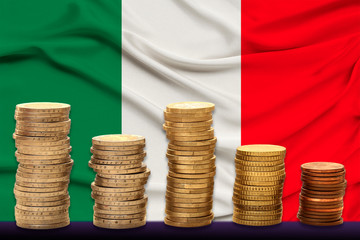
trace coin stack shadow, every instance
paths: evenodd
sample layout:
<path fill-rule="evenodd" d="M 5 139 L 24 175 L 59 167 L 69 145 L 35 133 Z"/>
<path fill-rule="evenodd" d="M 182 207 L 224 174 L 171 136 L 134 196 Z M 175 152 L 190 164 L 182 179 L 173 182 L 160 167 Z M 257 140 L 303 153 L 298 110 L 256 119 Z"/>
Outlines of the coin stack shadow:
<path fill-rule="evenodd" d="M 236 173 L 236 177 L 234 185 L 233 202 L 234 206 L 233 221 L 238 224 L 253 226 L 265 226 L 279 224 L 282 220 L 282 194 L 285 175 L 284 161 L 286 150 L 283 146 L 260 144 L 246 145 L 238 147 L 235 159 Z"/>
<path fill-rule="evenodd" d="M 116 229 L 126 229 L 140 227 L 146 225 L 146 209 L 148 197 L 145 193 L 145 185 L 151 172 L 143 162 L 146 152 L 144 151 L 145 143 L 145 138 L 137 135 L 113 134 L 115 135 L 104 135 L 95 137 L 91 140 L 93 144 L 91 150 L 92 155 L 89 165 L 97 173 L 95 180 L 91 185 L 92 191 L 92 197 L 95 201 L 94 209 L 93 224 L 98 227 Z"/>
<path fill-rule="evenodd" d="M 15 154 L 19 163 L 16 175 L 16 180 L 14 188 L 14 192 L 16 200 L 15 213 L 16 226 L 31 229 L 51 229 L 64 227 L 70 224 L 68 209 L 70 205 L 70 199 L 68 191 L 69 178 L 73 163 L 70 154 L 71 150 L 69 134 L 71 121 L 69 118 L 70 105 L 58 103 L 27 103 L 23 104 L 18 104 L 15 111 L 16 127 L 13 137 L 15 140 L 17 150 Z"/>
<path fill-rule="evenodd" d="M 169 104 L 164 112 L 165 122 L 163 126 L 169 140 L 167 154 L 169 170 L 167 178 L 166 203 L 166 207 L 165 211 L 166 215 L 164 222 L 168 225 L 178 227 L 199 227 L 211 224 L 214 216 L 212 209 L 212 200 L 215 170 L 215 155 L 214 155 L 216 140 L 214 136 L 214 130 L 211 126 L 212 122 L 212 113 L 215 104 L 202 102 L 184 102 L 180 103 Z"/>
<path fill-rule="evenodd" d="M 343 223 L 342 215 L 343 205 L 343 197 L 345 193 L 346 184 L 345 175 L 345 170 L 343 164 L 328 162 L 309 162 L 301 165 L 302 174 L 301 179 L 303 183 L 299 199 L 300 203 L 298 214 L 298 218 L 301 222 L 309 225 L 322 226 L 329 226 L 338 225 Z"/>

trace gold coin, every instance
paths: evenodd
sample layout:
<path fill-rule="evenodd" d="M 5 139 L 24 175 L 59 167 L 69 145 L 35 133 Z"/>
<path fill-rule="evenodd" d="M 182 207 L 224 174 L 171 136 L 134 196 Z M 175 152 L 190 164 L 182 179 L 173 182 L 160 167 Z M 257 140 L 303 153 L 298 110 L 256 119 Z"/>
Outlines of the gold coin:
<path fill-rule="evenodd" d="M 145 164 L 142 164 L 141 167 L 137 168 L 127 169 L 114 169 L 116 170 L 103 169 L 99 170 L 101 169 L 96 170 L 97 174 L 102 177 L 107 178 L 121 178 L 122 175 L 137 174 L 143 173 L 145 172 L 147 168 Z M 112 175 L 114 177 L 112 177 L 108 175 Z M 118 175 L 120 176 L 117 176 Z"/>
<path fill-rule="evenodd" d="M 239 164 L 235 164 L 236 169 L 236 173 L 245 171 L 250 172 L 271 172 L 285 169 L 285 168 L 284 164 L 274 166 L 262 167 L 256 167 Z"/>
<path fill-rule="evenodd" d="M 279 224 L 283 221 L 281 219 L 271 220 L 255 221 L 257 220 L 250 221 L 252 220 L 246 220 L 240 219 L 233 217 L 233 222 L 238 224 L 252 226 L 267 226 Z"/>
<path fill-rule="evenodd" d="M 267 200 L 253 201 L 255 200 L 245 200 L 237 199 L 233 197 L 232 199 L 234 203 L 247 206 L 261 206 L 274 205 L 281 204 L 281 199 Z"/>
<path fill-rule="evenodd" d="M 60 150 L 45 151 L 34 149 L 29 149 L 19 148 L 17 149 L 17 153 L 21 154 L 38 155 L 42 156 L 57 155 L 68 154 L 72 151 L 72 147 L 70 146 L 69 148 Z"/>
<path fill-rule="evenodd" d="M 90 161 L 88 163 L 89 167 L 94 169 L 94 171 L 109 170 L 124 170 L 129 169 L 140 168 L 144 166 L 144 165 L 146 165 L 141 162 L 139 162 L 135 164 L 113 165 L 95 164 Z"/>
<path fill-rule="evenodd" d="M 128 160 L 137 160 L 144 159 L 145 155 L 146 157 L 146 153 L 144 150 L 144 152 L 140 154 L 128 155 L 103 155 L 93 154 L 93 157 L 97 159 L 106 160 L 110 160 L 115 161 L 115 160 L 119 161 Z"/>
<path fill-rule="evenodd" d="M 277 177 L 281 177 L 285 175 L 285 169 L 280 169 L 282 170 L 267 172 L 257 172 L 247 171 L 237 170 L 238 175 L 242 177 L 248 176 L 251 177 L 258 177 L 256 178 L 268 177 L 268 179 L 274 178 Z"/>
<path fill-rule="evenodd" d="M 170 200 L 166 200 L 166 207 L 171 206 L 171 207 L 188 208 L 201 208 L 205 207 L 212 206 L 213 202 L 212 200 L 211 200 L 207 202 L 192 203 L 188 203 L 174 202 Z"/>
<path fill-rule="evenodd" d="M 44 159 L 45 160 L 40 160 L 24 159 L 17 157 L 17 160 L 20 164 L 25 165 L 50 165 L 65 164 L 71 162 L 72 159 L 70 158 L 70 154 L 67 158 L 55 159 L 48 160 Z"/>
<path fill-rule="evenodd" d="M 138 196 L 143 197 L 143 196 L 145 192 L 145 188 L 140 189 L 142 190 L 127 192 L 119 192 L 121 193 L 108 192 L 94 191 L 93 189 L 92 193 L 94 196 L 109 197 L 114 197 L 112 198 L 120 197 L 118 198 L 127 197 L 134 197 L 132 196 L 140 197 Z"/>
<path fill-rule="evenodd" d="M 174 222 L 183 223 L 195 223 L 199 222 L 210 221 L 214 218 L 214 214 L 212 212 L 210 215 L 199 217 L 177 217 L 169 215 L 166 216 L 166 218 Z"/>
<path fill-rule="evenodd" d="M 167 124 L 163 124 L 163 128 L 167 133 L 184 132 L 197 132 L 210 130 L 210 128 L 209 126 L 195 127 L 170 127 L 165 125 Z"/>
<path fill-rule="evenodd" d="M 188 161 L 206 160 L 212 159 L 214 156 L 215 155 L 211 154 L 200 156 L 182 156 L 172 155 L 167 153 L 166 156 L 168 159 L 181 161 L 181 160 Z"/>
<path fill-rule="evenodd" d="M 28 229 L 40 229 L 44 230 L 49 229 L 55 229 L 65 227 L 69 225 L 70 224 L 70 220 L 66 220 L 66 221 L 60 223 L 50 224 L 29 224 L 20 222 L 16 222 L 16 225 L 21 228 Z"/>
<path fill-rule="evenodd" d="M 96 145 L 107 146 L 123 146 L 140 145 L 144 145 L 145 143 L 145 137 L 137 135 L 117 134 L 112 134 L 108 135 L 104 135 L 98 136 L 92 138 L 92 144 Z"/>
<path fill-rule="evenodd" d="M 65 113 L 32 113 L 20 111 L 15 111 L 15 116 L 21 117 L 38 118 L 56 117 L 67 117 L 69 116 L 69 112 Z"/>
<path fill-rule="evenodd" d="M 261 192 L 272 191 L 276 191 L 281 189 L 281 191 L 283 187 L 282 185 L 268 186 L 256 186 L 246 185 L 239 183 L 238 184 L 235 180 L 234 187 L 241 189 L 245 190 L 243 191 L 256 192 Z"/>
<path fill-rule="evenodd" d="M 123 201 L 129 201 L 136 200 L 142 197 L 143 195 L 143 194 L 128 196 L 122 196 L 112 197 L 97 195 L 93 193 L 92 192 L 91 197 L 98 203 L 106 205 L 109 204 L 116 206 Z"/>
<path fill-rule="evenodd" d="M 215 105 L 213 103 L 205 102 L 180 102 L 176 103 L 169 104 L 166 106 L 166 110 L 167 112 L 176 113 L 199 113 L 210 112 L 214 110 L 215 109 Z"/>
<path fill-rule="evenodd" d="M 65 127 L 69 128 L 71 125 L 71 121 L 69 118 L 69 120 L 61 122 L 45 123 L 38 123 L 23 121 L 17 121 L 16 124 L 16 129 L 18 126 L 27 127 L 44 128 L 50 128 Z"/>
<path fill-rule="evenodd" d="M 213 133 L 209 133 L 206 135 L 192 136 L 186 137 L 188 136 L 179 136 L 167 135 L 167 138 L 171 141 L 173 142 L 178 141 L 182 141 L 189 142 L 198 141 L 209 140 L 214 138 L 214 134 Z"/>
<path fill-rule="evenodd" d="M 17 205 L 21 205 L 29 207 L 54 207 L 67 204 L 70 204 L 70 202 L 69 198 L 65 200 L 51 201 L 36 201 L 22 200 L 16 199 L 16 203 Z"/>
<path fill-rule="evenodd" d="M 49 128 L 51 127 L 46 127 L 42 128 L 34 127 L 23 126 L 17 125 L 16 128 L 18 130 L 29 132 L 69 132 L 70 128 L 71 127 L 55 127 Z"/>
<path fill-rule="evenodd" d="M 214 154 L 215 150 L 215 149 L 206 150 L 202 151 L 181 151 L 169 149 L 167 151 L 168 154 L 175 155 L 181 155 L 190 156 L 201 155 L 205 155 Z"/>
<path fill-rule="evenodd" d="M 186 174 L 201 174 L 213 172 L 216 170 L 216 167 L 212 167 L 214 168 L 198 169 L 189 169 L 169 168 L 169 170 L 177 173 Z M 189 165 L 184 165 L 187 166 L 191 166 Z"/>
<path fill-rule="evenodd" d="M 123 220 L 110 220 L 99 218 L 95 216 L 94 217 L 93 224 L 98 227 L 112 229 L 127 229 L 140 227 L 145 225 L 146 223 L 146 217 L 140 218 L 140 221 L 139 219 Z"/>
<path fill-rule="evenodd" d="M 285 178 L 285 174 L 276 176 L 256 176 L 240 175 L 238 174 L 235 179 L 235 181 L 265 181 L 275 181 L 284 180 Z"/>
<path fill-rule="evenodd" d="M 286 150 L 286 148 L 281 146 L 276 145 L 264 144 L 254 144 L 250 145 L 244 145 L 237 148 L 237 154 L 240 155 L 260 156 L 276 156 L 278 155 L 285 156 Z"/>
<path fill-rule="evenodd" d="M 235 158 L 235 165 L 238 166 L 238 165 L 256 167 L 272 167 L 282 165 L 284 164 L 284 160 L 268 161 L 251 161 L 243 160 Z"/>
<path fill-rule="evenodd" d="M 237 219 L 247 220 L 254 221 L 263 221 L 278 220 L 282 218 L 282 214 L 270 215 L 266 215 L 262 216 L 258 215 L 246 215 L 234 212 L 233 217 Z"/>
<path fill-rule="evenodd" d="M 98 208 L 99 204 L 95 203 L 94 210 L 97 214 L 104 214 L 121 215 L 128 215 L 137 214 L 141 213 L 146 212 L 146 207 L 142 208 L 139 208 L 131 210 L 127 210 L 123 208 L 122 208 L 119 210 L 113 207 L 112 206 L 110 210 L 106 209 L 104 209 Z"/>
<path fill-rule="evenodd" d="M 44 183 L 40 182 L 27 182 L 26 179 L 22 180 L 17 179 L 15 183 L 17 185 L 22 187 L 37 188 L 46 188 L 59 187 L 63 187 L 68 185 L 69 183 L 69 179 L 65 180 L 67 181 L 52 182 L 48 182 Z"/>
<path fill-rule="evenodd" d="M 103 178 L 107 178 L 106 175 L 109 178 L 118 179 L 142 179 L 147 178 L 150 174 L 151 173 L 149 169 L 147 167 L 145 172 L 129 174 L 123 174 L 113 175 L 115 174 L 110 175 L 102 174 Z"/>
<path fill-rule="evenodd" d="M 37 123 L 46 123 L 59 122 L 68 121 L 69 119 L 69 117 L 68 116 L 60 117 L 23 117 L 15 116 L 15 120 L 20 121 L 32 122 Z"/>
<path fill-rule="evenodd" d="M 69 196 L 68 194 L 64 194 L 64 195 L 49 197 L 24 197 L 15 195 L 16 200 L 19 201 L 19 205 L 20 204 L 21 204 L 20 202 L 32 202 L 32 203 L 37 202 L 41 203 L 48 202 L 52 202 L 59 201 L 67 199 Z"/>
<path fill-rule="evenodd" d="M 168 145 L 168 149 L 179 151 L 207 151 L 215 149 L 216 144 L 201 146 L 180 146 L 174 145 L 169 143 Z"/>
<path fill-rule="evenodd" d="M 15 133 L 13 134 L 13 138 L 16 142 L 20 142 L 22 141 L 27 142 L 25 141 L 30 141 L 34 144 L 42 144 L 45 142 L 58 142 L 67 139 L 68 137 L 65 133 L 64 135 L 48 136 L 23 136 Z"/>
<path fill-rule="evenodd" d="M 68 214 L 68 210 L 67 208 L 65 209 L 54 211 L 47 211 L 43 212 L 39 211 L 30 211 L 22 210 L 16 207 L 15 208 L 15 214 L 19 215 L 28 216 L 57 216 L 63 214 Z"/>
<path fill-rule="evenodd" d="M 92 147 L 93 149 L 107 151 L 125 151 L 130 151 L 143 149 L 145 146 L 145 144 L 134 145 L 126 146 L 105 146 L 93 144 Z M 122 155 L 124 154 L 119 154 Z"/>
<path fill-rule="evenodd" d="M 44 197 L 45 198 L 49 197 L 62 196 L 68 194 L 68 190 L 66 189 L 61 190 L 53 192 L 26 192 L 15 189 L 14 190 L 15 197 L 33 197 L 40 198 Z"/>
<path fill-rule="evenodd" d="M 212 112 L 192 113 L 180 113 L 168 112 L 164 110 L 163 112 L 164 114 L 164 118 L 170 117 L 171 118 L 180 118 L 184 117 L 188 118 L 195 117 L 193 118 L 200 117 L 211 116 L 212 114 Z"/>
<path fill-rule="evenodd" d="M 275 215 L 282 214 L 282 208 L 276 209 L 277 210 L 260 211 L 252 211 L 242 210 L 235 207 L 234 210 L 234 214 L 248 215 L 257 216 L 270 216 Z"/>
<path fill-rule="evenodd" d="M 48 214 L 48 212 L 51 213 L 59 211 L 68 211 L 69 205 L 70 207 L 70 201 L 69 203 L 51 207 L 37 207 L 27 206 L 21 205 L 17 203 L 15 207 L 15 210 L 20 211 L 25 211 L 30 212 L 36 214 Z"/>
<path fill-rule="evenodd" d="M 166 208 L 166 210 L 177 213 L 192 213 L 203 212 L 208 211 L 212 209 L 212 205 L 206 206 L 207 207 L 197 208 L 188 208 L 174 207 L 170 205 L 167 205 Z"/>
<path fill-rule="evenodd" d="M 69 112 L 71 107 L 69 104 L 50 102 L 34 102 L 30 103 L 26 103 L 18 104 L 16 106 L 16 111 L 22 112 L 37 113 L 59 113 L 57 112 L 65 113 Z"/>
<path fill-rule="evenodd" d="M 15 217 L 16 222 L 18 223 L 33 224 L 37 224 L 41 225 L 46 224 L 54 224 L 62 222 L 69 220 L 69 217 L 65 217 L 56 219 L 52 219 L 38 220 L 34 220 L 26 218 L 25 219 L 17 217 Z"/>
<path fill-rule="evenodd" d="M 169 162 L 168 164 L 169 168 L 173 169 L 174 170 L 182 169 L 183 170 L 192 170 L 209 169 L 209 168 L 213 169 L 215 166 L 215 164 L 193 164 L 195 165 L 189 164 L 174 164 Z"/>
<path fill-rule="evenodd" d="M 183 203 L 197 203 L 208 202 L 212 200 L 212 197 L 195 198 L 177 198 L 166 195 L 165 196 L 166 201 L 172 202 Z"/>
<path fill-rule="evenodd" d="M 212 197 L 213 194 L 212 191 L 203 193 L 178 193 L 167 190 L 166 193 L 166 195 L 170 197 L 185 198 L 203 198 Z"/>
<path fill-rule="evenodd" d="M 167 132 L 167 136 L 171 137 L 169 138 L 178 137 L 192 137 L 209 136 L 213 136 L 214 134 L 214 128 L 211 127 L 209 130 L 196 132 L 170 132 L 172 133 Z"/>
<path fill-rule="evenodd" d="M 181 123 L 198 122 L 207 121 L 212 120 L 212 115 L 204 115 L 206 116 L 192 117 L 186 117 L 186 116 L 179 118 L 181 117 L 171 117 L 169 116 L 165 117 L 165 120 L 168 121 Z"/>
<path fill-rule="evenodd" d="M 105 165 L 120 165 L 122 164 L 127 165 L 138 164 L 142 162 L 143 160 L 144 159 L 127 160 L 106 160 L 98 159 L 92 156 L 90 161 L 94 164 Z"/>
<path fill-rule="evenodd" d="M 261 162 L 278 161 L 284 161 L 284 155 L 270 156 L 256 156 L 246 155 L 236 154 L 235 157 L 237 159 L 246 161 Z"/>
<path fill-rule="evenodd" d="M 108 156 L 106 155 L 115 156 L 120 156 L 129 155 L 140 154 L 144 153 L 144 150 L 142 149 L 133 150 L 123 151 L 118 151 L 102 150 L 98 150 L 91 147 L 90 152 L 96 155 L 103 155 Z"/>
<path fill-rule="evenodd" d="M 42 193 L 56 192 L 59 191 L 64 190 L 68 188 L 68 186 L 67 184 L 63 186 L 55 187 L 35 188 L 37 187 L 27 187 L 19 186 L 19 185 L 15 183 L 14 188 L 16 190 L 24 192 Z"/>
<path fill-rule="evenodd" d="M 95 211 L 94 212 L 94 216 L 105 219 L 116 220 L 134 219 L 142 218 L 146 216 L 146 212 L 144 212 L 133 214 L 105 214 L 99 213 Z"/>
<path fill-rule="evenodd" d="M 100 186 L 107 187 L 118 187 L 125 188 L 129 187 L 142 186 L 146 184 L 147 182 L 148 181 L 136 182 L 114 182 L 116 181 L 108 182 L 110 181 L 105 182 L 98 179 L 100 178 L 96 178 L 95 180 L 95 184 Z"/>
<path fill-rule="evenodd" d="M 181 128 L 197 128 L 206 127 L 210 128 L 213 122 L 212 118 L 211 120 L 198 122 L 179 122 L 165 121 L 165 125 L 166 127 Z"/>
<path fill-rule="evenodd" d="M 212 212 L 212 210 L 210 210 L 202 212 L 192 212 L 188 213 L 184 212 L 173 212 L 167 209 L 165 209 L 165 212 L 167 216 L 180 217 L 192 218 L 196 217 L 200 217 L 209 216 Z"/>
<path fill-rule="evenodd" d="M 18 170 L 17 171 L 16 175 L 20 177 L 26 178 L 45 179 L 58 178 L 65 177 L 69 177 L 70 173 L 70 172 L 51 173 L 46 174 L 32 173 L 25 173 Z"/>
<path fill-rule="evenodd" d="M 30 147 L 41 147 L 56 146 L 69 145 L 70 143 L 70 138 L 67 136 L 66 138 L 56 141 L 32 141 L 31 139 L 25 140 L 15 139 L 16 137 L 14 138 L 16 143 L 16 145 L 18 145 Z"/>
<path fill-rule="evenodd" d="M 190 183 L 192 184 L 197 183 L 195 184 L 200 183 L 213 183 L 214 181 L 214 179 L 213 178 L 197 179 L 182 179 L 174 178 L 168 175 L 167 177 L 167 181 L 169 182 L 180 183 Z"/>
<path fill-rule="evenodd" d="M 186 189 L 195 189 L 202 188 L 213 187 L 214 183 L 213 182 L 205 183 L 179 183 L 168 181 L 167 184 L 172 187 Z"/>
<path fill-rule="evenodd" d="M 98 211 L 101 210 L 110 211 L 114 211 L 114 214 L 118 214 L 115 212 L 122 212 L 122 214 L 129 214 L 142 212 L 147 209 L 146 208 L 147 203 L 146 202 L 134 205 L 129 205 L 121 204 L 124 202 L 115 202 L 119 205 L 112 205 L 106 204 L 106 205 L 98 203 L 99 202 L 95 201 L 94 209 L 96 208 L 97 211 L 102 213 L 106 213 L 103 211 Z M 124 201 L 125 203 L 128 202 L 132 202 L 130 201 Z"/>
<path fill-rule="evenodd" d="M 176 173 L 170 170 L 169 169 L 168 175 L 174 178 L 180 178 L 189 179 L 206 178 L 214 177 L 216 173 L 216 171 L 211 172 L 207 173 L 195 174 L 190 174 Z"/>
<path fill-rule="evenodd" d="M 70 166 L 67 168 L 48 169 L 43 169 L 25 168 L 19 165 L 18 167 L 18 171 L 26 173 L 44 174 L 49 174 L 56 173 L 56 174 L 64 172 L 70 172 L 72 167 L 73 166 Z"/>
<path fill-rule="evenodd" d="M 36 152 L 53 151 L 57 151 L 61 150 L 68 149 L 71 147 L 69 143 L 67 144 L 55 146 L 32 146 L 17 144 L 15 145 L 19 152 L 23 152 L 26 151 L 31 153 L 29 154 L 33 154 L 30 152 Z"/>
<path fill-rule="evenodd" d="M 268 201 L 280 199 L 282 198 L 282 195 L 251 195 L 235 193 L 234 191 L 233 198 L 236 199 L 241 200 L 258 201 Z"/>
<path fill-rule="evenodd" d="M 213 187 L 202 188 L 198 189 L 187 189 L 175 188 L 168 185 L 166 190 L 170 192 L 185 194 L 191 194 L 208 193 L 213 193 Z"/>
<path fill-rule="evenodd" d="M 49 222 L 54 221 L 54 222 L 59 221 L 59 219 L 69 218 L 68 217 L 69 213 L 68 212 L 64 212 L 59 214 L 53 215 L 27 215 L 19 214 L 16 210 L 15 212 L 15 217 L 17 221 L 51 221 Z"/>
<path fill-rule="evenodd" d="M 238 188 L 235 185 L 234 187 L 234 193 L 241 194 L 247 196 L 252 196 L 250 197 L 259 196 L 277 196 L 282 195 L 283 188 L 282 190 L 282 188 L 272 191 L 248 191 Z"/>
<path fill-rule="evenodd" d="M 29 164 L 24 164 L 20 163 L 19 166 L 19 167 L 24 168 L 36 170 L 62 170 L 67 169 L 73 166 L 74 161 L 71 159 L 70 161 L 66 163 L 56 164 L 45 165 Z"/>
<path fill-rule="evenodd" d="M 236 181 L 238 184 L 252 186 L 270 186 L 279 185 L 284 183 L 284 179 L 279 180 L 265 181 L 257 181 L 244 180 L 236 179 Z"/>
<path fill-rule="evenodd" d="M 206 140 L 196 141 L 182 141 L 172 140 L 168 143 L 170 144 L 180 146 L 188 146 L 192 147 L 199 146 L 204 146 L 213 145 L 217 142 L 217 138 L 215 136 L 214 138 Z"/>
<path fill-rule="evenodd" d="M 49 155 L 32 155 L 19 153 L 17 150 L 15 153 L 15 155 L 18 159 L 33 160 L 45 160 L 62 159 L 70 157 L 68 153 Z"/>
<path fill-rule="evenodd" d="M 37 178 L 25 177 L 19 176 L 18 172 L 16 176 L 16 181 L 17 181 L 19 185 L 20 182 L 37 183 L 49 183 L 60 182 L 64 182 L 69 180 L 69 176 L 65 176 L 56 178 Z"/>
<path fill-rule="evenodd" d="M 143 189 L 144 189 L 144 186 L 139 185 L 139 186 L 124 188 L 120 188 L 104 187 L 96 185 L 95 182 L 92 182 L 91 185 L 92 190 L 97 192 L 120 193 L 136 191 Z"/>
<path fill-rule="evenodd" d="M 178 222 L 172 221 L 166 217 L 165 216 L 164 223 L 167 225 L 177 227 L 184 227 L 188 228 L 195 227 L 200 227 L 204 226 L 209 225 L 211 224 L 212 220 L 208 220 L 197 222 Z"/>
<path fill-rule="evenodd" d="M 173 159 L 173 158 L 168 159 L 168 162 L 174 164 L 190 165 L 199 164 L 215 164 L 216 156 L 213 155 L 213 157 L 209 159 L 201 160 L 192 160 L 192 158 L 188 159 L 185 159 L 183 156 L 179 161 L 178 157 L 177 159 Z"/>

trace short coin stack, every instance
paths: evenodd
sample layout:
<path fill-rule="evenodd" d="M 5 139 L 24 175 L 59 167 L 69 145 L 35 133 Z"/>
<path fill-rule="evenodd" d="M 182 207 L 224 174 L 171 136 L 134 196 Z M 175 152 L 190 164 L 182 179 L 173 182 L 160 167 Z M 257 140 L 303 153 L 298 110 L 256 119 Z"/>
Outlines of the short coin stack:
<path fill-rule="evenodd" d="M 300 197 L 300 205 L 298 214 L 298 218 L 302 223 L 319 226 L 329 226 L 338 225 L 343 223 L 342 215 L 343 205 L 343 197 L 345 193 L 346 184 L 345 175 L 345 170 L 343 164 L 328 162 L 309 162 L 301 165 L 302 174 L 301 178 L 303 182 Z"/>
<path fill-rule="evenodd" d="M 69 178 L 73 163 L 70 154 L 71 151 L 70 140 L 68 136 L 70 129 L 70 121 L 69 117 L 70 105 L 59 103 L 27 103 L 23 104 L 18 104 L 15 111 L 16 129 L 13 137 L 15 140 L 17 150 L 15 154 L 18 162 L 19 162 L 14 190 L 16 200 L 15 213 L 16 225 L 22 228 L 37 229 L 50 229 L 64 227 L 70 224 L 68 209 L 70 204 L 70 200 L 68 190 Z"/>
<path fill-rule="evenodd" d="M 214 136 L 214 129 L 211 127 L 212 123 L 212 112 L 214 109 L 214 104 L 205 102 L 183 102 L 179 103 L 169 104 L 164 112 L 165 120 L 163 127 L 166 131 L 167 137 L 170 141 L 168 145 L 167 155 L 169 168 L 169 172 L 167 178 L 166 205 L 166 211 L 165 224 L 177 227 L 198 227 L 211 224 L 213 219 L 212 204 L 212 200 L 215 170 L 215 155 L 214 155 L 216 140 Z"/>
<path fill-rule="evenodd" d="M 282 193 L 285 176 L 284 160 L 286 151 L 284 147 L 275 145 L 257 144 L 252 145 L 246 145 L 238 147 L 235 159 L 236 173 L 236 177 L 234 185 L 233 202 L 234 206 L 233 221 L 238 224 L 253 226 L 265 226 L 279 224 L 282 220 Z"/>
<path fill-rule="evenodd" d="M 92 197 L 95 201 L 94 209 L 93 224 L 98 227 L 116 229 L 124 229 L 140 227 L 146 225 L 146 215 L 147 197 L 144 186 L 147 182 L 150 171 L 143 162 L 146 152 L 144 151 L 145 143 L 145 138 L 137 135 L 113 134 L 115 135 L 106 135 L 98 136 L 93 138 L 91 151 L 93 155 L 88 165 L 97 173 L 95 180 L 91 185 L 92 191 Z"/>

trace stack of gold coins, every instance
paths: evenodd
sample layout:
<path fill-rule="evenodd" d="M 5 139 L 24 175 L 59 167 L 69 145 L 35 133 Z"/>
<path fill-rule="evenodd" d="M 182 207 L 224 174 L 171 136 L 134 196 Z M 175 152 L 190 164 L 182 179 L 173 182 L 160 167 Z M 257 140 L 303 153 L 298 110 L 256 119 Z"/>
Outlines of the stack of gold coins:
<path fill-rule="evenodd" d="M 166 211 L 165 224 L 177 227 L 198 227 L 211 224 L 213 219 L 212 204 L 212 200 L 215 170 L 215 155 L 214 155 L 216 140 L 214 136 L 214 130 L 211 126 L 213 121 L 212 118 L 212 112 L 214 109 L 214 104 L 205 102 L 183 102 L 179 103 L 169 104 L 164 112 L 165 120 L 163 127 L 167 134 L 167 138 L 170 140 L 166 156 L 168 157 L 169 172 L 167 178 L 166 205 Z"/>
<path fill-rule="evenodd" d="M 285 176 L 284 160 L 286 151 L 285 147 L 274 145 L 262 145 L 246 145 L 238 147 L 235 159 L 236 173 L 236 177 L 234 185 L 233 202 L 234 206 L 233 221 L 238 224 L 253 226 L 264 226 L 273 225 L 281 223 L 282 217 L 282 193 Z"/>
<path fill-rule="evenodd" d="M 98 227 L 116 229 L 124 229 L 140 227 L 146 225 L 146 209 L 148 197 L 145 193 L 145 185 L 151 172 L 143 162 L 146 152 L 144 151 L 145 143 L 145 138 L 137 135 L 113 134 L 115 135 L 106 135 L 98 136 L 93 138 L 91 152 L 93 155 L 88 165 L 97 173 L 95 180 L 91 185 L 92 191 L 92 197 L 95 201 L 94 209 L 93 224 Z"/>
<path fill-rule="evenodd" d="M 68 209 L 70 204 L 68 190 L 69 178 L 73 163 L 70 154 L 71 151 L 70 140 L 68 136 L 70 129 L 70 121 L 69 117 L 70 105 L 59 103 L 47 103 L 30 103 L 18 104 L 15 111 L 16 129 L 13 137 L 15 140 L 17 150 L 15 154 L 18 162 L 19 162 L 14 190 L 16 200 L 15 213 L 16 225 L 22 228 L 37 229 L 50 229 L 64 227 L 70 224 Z"/>
<path fill-rule="evenodd" d="M 303 184 L 300 195 L 300 205 L 298 214 L 298 218 L 302 223 L 319 226 L 331 226 L 338 225 L 343 223 L 342 215 L 343 205 L 343 197 L 345 193 L 346 184 L 345 175 L 345 169 L 342 164 L 330 162 L 309 162 L 301 165 L 302 175 L 301 177 Z"/>

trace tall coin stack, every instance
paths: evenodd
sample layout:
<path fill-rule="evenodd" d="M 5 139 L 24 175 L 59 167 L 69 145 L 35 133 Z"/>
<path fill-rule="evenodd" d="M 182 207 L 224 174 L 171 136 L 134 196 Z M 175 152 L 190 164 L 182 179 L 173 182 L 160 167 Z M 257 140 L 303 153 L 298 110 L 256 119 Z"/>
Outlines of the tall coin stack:
<path fill-rule="evenodd" d="M 146 209 L 148 197 L 145 193 L 145 185 L 151 172 L 143 162 L 146 152 L 144 151 L 145 143 L 145 138 L 137 135 L 113 134 L 115 135 L 106 135 L 98 136 L 93 138 L 91 152 L 93 155 L 88 165 L 97 173 L 95 180 L 91 185 L 92 191 L 92 197 L 95 201 L 94 209 L 93 224 L 98 227 L 116 229 L 126 229 L 139 227 L 146 225 Z"/>
<path fill-rule="evenodd" d="M 213 219 L 212 204 L 212 200 L 215 171 L 215 155 L 214 155 L 216 140 L 214 136 L 214 130 L 211 126 L 213 121 L 212 118 L 212 112 L 215 108 L 214 104 L 205 102 L 183 102 L 179 103 L 169 104 L 164 112 L 165 122 L 163 126 L 169 140 L 167 154 L 169 170 L 167 178 L 166 205 L 165 214 L 166 212 L 165 224 L 177 227 L 198 227 L 211 224 Z"/>
<path fill-rule="evenodd" d="M 260 145 L 245 145 L 238 147 L 235 159 L 236 173 L 236 177 L 234 185 L 233 202 L 234 206 L 233 221 L 238 224 L 253 226 L 265 226 L 279 224 L 282 220 L 282 193 L 285 176 L 284 158 L 285 158 L 286 149 L 283 146 L 259 144 Z"/>
<path fill-rule="evenodd" d="M 16 200 L 15 213 L 16 225 L 22 228 L 35 229 L 51 229 L 64 227 L 70 224 L 68 209 L 70 204 L 70 199 L 68 191 L 69 178 L 73 163 L 70 154 L 71 151 L 70 140 L 68 136 L 70 129 L 71 120 L 69 119 L 70 105 L 59 103 L 30 103 L 18 104 L 15 111 L 16 127 L 13 137 L 15 140 L 17 150 L 15 154 L 19 163 L 16 175 L 16 180 L 14 188 L 14 192 Z"/>
<path fill-rule="evenodd" d="M 338 225 L 343 223 L 342 215 L 343 205 L 343 197 L 345 193 L 346 184 L 345 175 L 345 170 L 342 164 L 330 162 L 309 162 L 301 165 L 302 174 L 301 177 L 303 184 L 300 195 L 300 205 L 298 214 L 298 218 L 302 223 L 319 226 L 329 226 Z"/>

